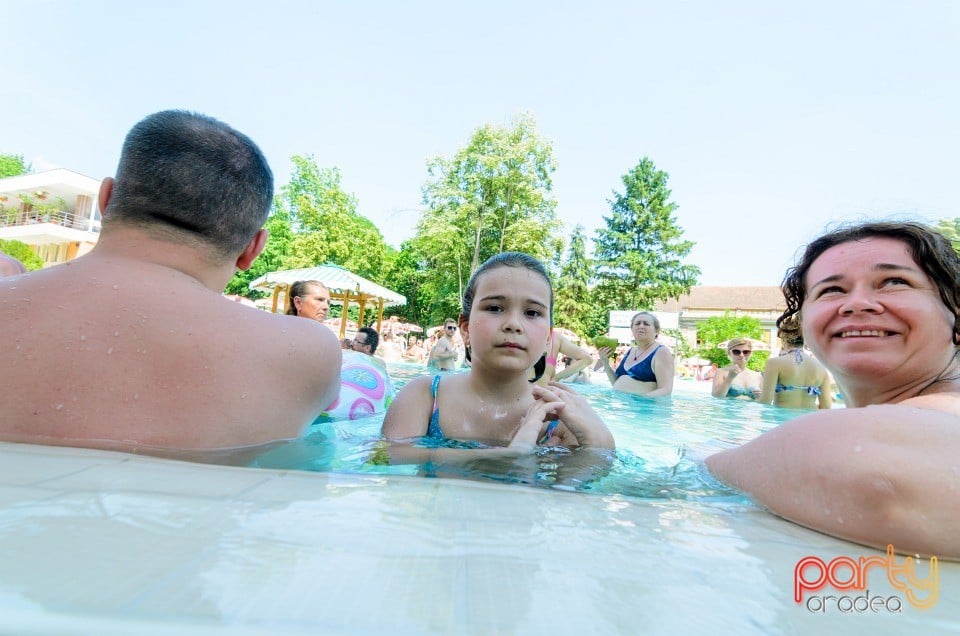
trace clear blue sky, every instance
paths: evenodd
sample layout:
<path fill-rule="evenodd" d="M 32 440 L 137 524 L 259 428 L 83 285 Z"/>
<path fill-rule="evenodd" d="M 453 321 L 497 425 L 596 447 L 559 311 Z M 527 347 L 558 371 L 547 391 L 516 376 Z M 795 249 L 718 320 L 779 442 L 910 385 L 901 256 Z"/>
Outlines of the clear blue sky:
<path fill-rule="evenodd" d="M 413 234 L 429 157 L 454 154 L 485 123 L 506 124 L 523 110 L 535 114 L 539 132 L 553 143 L 557 165 L 554 194 L 568 231 L 579 222 L 593 235 L 622 176 L 646 155 L 669 174 L 678 223 L 696 245 L 688 261 L 702 267 L 702 285 L 776 285 L 799 248 L 833 221 L 869 218 L 914 218 L 929 221 L 960 216 L 960 34 L 960 3 L 923 1 L 702 2 L 285 2 L 122 2 L 41 0 L 3 3 L 4 47 L 0 86 L 0 153 L 23 154 L 37 170 L 62 166 L 97 178 L 113 174 L 125 132 L 146 114 L 173 106 L 208 113 L 247 133 L 264 149 L 280 186 L 289 179 L 293 154 L 313 154 L 319 166 L 341 168 L 344 188 L 358 197 L 360 208 L 395 246 Z"/>

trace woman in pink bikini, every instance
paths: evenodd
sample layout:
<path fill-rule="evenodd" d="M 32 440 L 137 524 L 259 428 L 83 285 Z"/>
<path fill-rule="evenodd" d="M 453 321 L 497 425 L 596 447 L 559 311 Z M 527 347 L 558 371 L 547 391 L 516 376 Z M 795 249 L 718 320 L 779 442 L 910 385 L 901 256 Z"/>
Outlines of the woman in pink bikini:
<path fill-rule="evenodd" d="M 541 386 L 548 386 L 551 381 L 558 382 L 569 377 L 574 377 L 594 362 L 588 351 L 574 343 L 563 334 L 553 330 L 549 339 L 545 356 L 545 367 L 543 373 L 535 383 Z M 557 361 L 561 354 L 571 359 L 571 362 L 558 372 L 556 368 Z"/>

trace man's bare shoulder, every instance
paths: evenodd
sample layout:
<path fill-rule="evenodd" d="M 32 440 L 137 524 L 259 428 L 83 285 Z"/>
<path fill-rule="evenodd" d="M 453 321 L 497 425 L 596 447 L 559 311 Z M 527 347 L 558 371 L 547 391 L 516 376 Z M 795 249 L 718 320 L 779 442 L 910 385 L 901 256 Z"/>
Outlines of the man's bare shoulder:
<path fill-rule="evenodd" d="M 7 386 L 22 386 L 18 400 L 7 403 L 0 397 L 0 434 L 8 437 L 28 423 L 31 434 L 53 438 L 86 437 L 109 440 L 129 440 L 157 446 L 202 448 L 257 444 L 273 439 L 293 437 L 335 399 L 339 387 L 340 349 L 336 337 L 320 323 L 293 317 L 275 315 L 235 303 L 184 275 L 133 265 L 126 273 L 82 264 L 27 274 L 9 285 L 0 278 L 0 302 L 0 317 L 0 323 L 13 326 L 0 332 L 0 380 Z M 144 421 L 164 422 L 162 427 L 143 427 Z M 64 395 L 70 399 L 52 400 L 51 395 Z"/>

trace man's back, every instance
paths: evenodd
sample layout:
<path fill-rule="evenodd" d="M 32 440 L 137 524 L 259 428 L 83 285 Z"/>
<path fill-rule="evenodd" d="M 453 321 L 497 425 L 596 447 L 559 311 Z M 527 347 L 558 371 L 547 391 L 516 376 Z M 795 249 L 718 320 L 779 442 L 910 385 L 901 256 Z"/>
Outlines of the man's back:
<path fill-rule="evenodd" d="M 220 448 L 259 444 L 276 439 L 296 437 L 336 396 L 340 366 L 339 344 L 333 334 L 319 323 L 292 317 L 276 316 L 230 302 L 185 273 L 154 262 L 112 255 L 95 252 L 60 266 L 11 279 L 0 279 L 0 384 L 0 440 L 116 448 L 150 447 L 183 448 Z"/>

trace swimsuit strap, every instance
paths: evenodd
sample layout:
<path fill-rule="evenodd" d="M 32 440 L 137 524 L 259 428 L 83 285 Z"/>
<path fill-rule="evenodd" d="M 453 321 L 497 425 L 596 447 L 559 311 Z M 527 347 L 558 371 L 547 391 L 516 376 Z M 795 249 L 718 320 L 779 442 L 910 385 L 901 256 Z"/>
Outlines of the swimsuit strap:
<path fill-rule="evenodd" d="M 428 426 L 427 436 L 433 438 L 443 438 L 443 434 L 440 428 L 439 421 L 439 407 L 437 397 L 440 380 L 441 376 L 438 374 L 434 376 L 431 388 L 431 394 L 433 398 L 433 402 L 432 411 Z"/>

